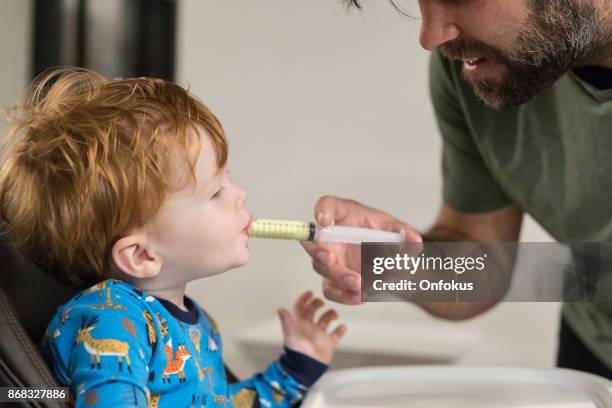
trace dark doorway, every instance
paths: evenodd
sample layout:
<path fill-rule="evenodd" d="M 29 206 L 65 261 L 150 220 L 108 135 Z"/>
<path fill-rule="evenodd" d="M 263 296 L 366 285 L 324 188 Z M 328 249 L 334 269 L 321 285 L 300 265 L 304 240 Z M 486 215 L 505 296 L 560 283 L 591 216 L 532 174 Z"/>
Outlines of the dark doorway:
<path fill-rule="evenodd" d="M 176 0 L 34 0 L 33 68 L 31 73 L 35 76 L 48 68 L 60 66 L 76 66 L 93 69 L 107 77 L 122 77 L 147 76 L 173 80 L 174 76 L 175 54 Z"/>

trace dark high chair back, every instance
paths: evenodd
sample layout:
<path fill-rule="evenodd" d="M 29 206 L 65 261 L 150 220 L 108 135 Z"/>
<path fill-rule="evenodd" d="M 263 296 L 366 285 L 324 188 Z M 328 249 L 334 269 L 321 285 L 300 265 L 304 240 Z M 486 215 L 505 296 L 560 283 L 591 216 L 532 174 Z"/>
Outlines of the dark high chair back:
<path fill-rule="evenodd" d="M 22 387 L 35 386 L 58 386 L 55 379 L 38 351 L 38 346 L 48 323 L 55 313 L 57 308 L 67 301 L 76 291 L 58 282 L 24 259 L 8 238 L 4 226 L 0 224 L 0 386 Z M 25 406 L 40 407 L 60 407 L 66 405 L 58 402 L 42 401 L 24 404 Z"/>

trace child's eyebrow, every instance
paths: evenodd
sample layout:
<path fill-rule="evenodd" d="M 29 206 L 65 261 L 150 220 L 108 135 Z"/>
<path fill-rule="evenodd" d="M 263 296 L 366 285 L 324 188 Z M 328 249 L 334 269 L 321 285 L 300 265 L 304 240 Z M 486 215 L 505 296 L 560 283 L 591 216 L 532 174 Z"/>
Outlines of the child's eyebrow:
<path fill-rule="evenodd" d="M 213 177 L 218 177 L 222 175 L 226 170 L 226 168 L 225 166 L 219 167 L 217 164 L 217 169 L 213 175 Z"/>
<path fill-rule="evenodd" d="M 217 167 L 217 170 L 208 178 L 206 180 L 199 183 L 201 185 L 198 187 L 205 191 L 209 191 L 211 189 L 215 187 L 219 184 L 219 179 L 223 176 L 224 172 L 224 167 Z"/>

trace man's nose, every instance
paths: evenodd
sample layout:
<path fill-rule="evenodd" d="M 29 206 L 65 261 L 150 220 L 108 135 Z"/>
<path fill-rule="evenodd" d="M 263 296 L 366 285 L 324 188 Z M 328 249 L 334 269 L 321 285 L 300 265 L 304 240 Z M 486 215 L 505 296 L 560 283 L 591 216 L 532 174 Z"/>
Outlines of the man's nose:
<path fill-rule="evenodd" d="M 439 0 L 419 0 L 419 6 L 421 10 L 422 22 L 419 40 L 422 47 L 427 50 L 432 51 L 444 43 L 457 39 L 460 34 L 460 30 L 453 19 L 453 13 L 452 6 L 445 4 Z"/>

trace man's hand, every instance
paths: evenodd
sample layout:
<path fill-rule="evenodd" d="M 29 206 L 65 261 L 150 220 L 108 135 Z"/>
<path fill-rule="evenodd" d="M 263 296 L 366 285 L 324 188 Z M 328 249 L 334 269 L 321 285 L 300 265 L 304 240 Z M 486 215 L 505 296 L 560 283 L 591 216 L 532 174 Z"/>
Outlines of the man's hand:
<path fill-rule="evenodd" d="M 361 285 L 360 266 L 360 246 L 352 244 L 327 244 L 307 242 L 301 243 L 312 259 L 313 269 L 323 276 L 323 292 L 326 298 L 343 304 L 360 304 L 360 289 Z M 386 213 L 363 205 L 355 201 L 329 196 L 325 196 L 319 199 L 315 207 L 315 219 L 320 226 L 327 226 L 331 224 L 375 229 L 405 233 L 406 242 L 422 242 L 421 236 L 408 225 Z"/>
<path fill-rule="evenodd" d="M 338 342 L 346 331 L 346 326 L 342 324 L 330 333 L 328 333 L 328 328 L 331 322 L 339 317 L 335 310 L 328 310 L 320 316 L 315 323 L 314 316 L 316 311 L 323 306 L 323 301 L 317 298 L 312 298 L 312 292 L 309 291 L 302 294 L 296 301 L 291 312 L 283 308 L 278 310 L 278 314 L 281 321 L 285 347 L 302 353 L 325 364 L 329 365 Z"/>

